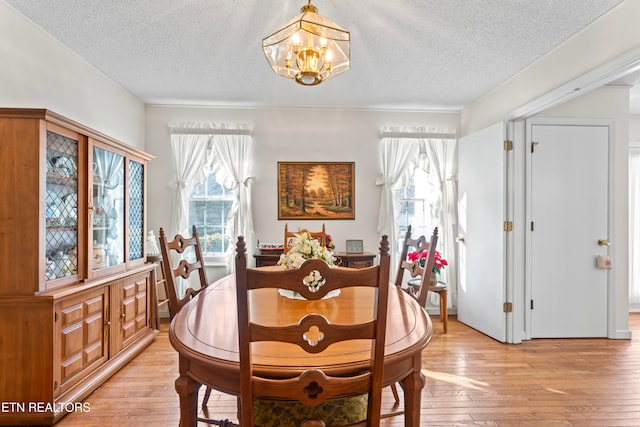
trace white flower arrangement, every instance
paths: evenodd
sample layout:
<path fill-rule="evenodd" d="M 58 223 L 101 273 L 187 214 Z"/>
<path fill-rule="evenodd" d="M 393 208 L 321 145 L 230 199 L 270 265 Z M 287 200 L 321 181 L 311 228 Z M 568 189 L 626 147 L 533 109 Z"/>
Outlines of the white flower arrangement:
<path fill-rule="evenodd" d="M 312 238 L 308 232 L 304 232 L 296 235 L 289 252 L 281 255 L 278 264 L 284 269 L 298 269 L 308 259 L 320 259 L 324 261 L 331 267 L 335 266 L 335 260 L 333 252 L 322 246 L 318 240 Z M 303 279 L 304 285 L 308 286 L 311 292 L 317 292 L 320 287 L 327 281 L 316 269 Z M 297 292 L 284 290 L 279 290 L 280 295 L 290 298 L 297 299 L 305 299 Z M 327 294 L 324 299 L 332 298 L 340 294 L 340 289 L 336 289 Z"/>
<path fill-rule="evenodd" d="M 280 256 L 278 263 L 283 269 L 297 269 L 308 259 L 320 259 L 326 262 L 328 265 L 333 266 L 335 259 L 333 253 L 325 247 L 323 247 L 317 239 L 313 239 L 307 231 L 296 235 L 295 238 L 290 249 L 287 253 Z"/>

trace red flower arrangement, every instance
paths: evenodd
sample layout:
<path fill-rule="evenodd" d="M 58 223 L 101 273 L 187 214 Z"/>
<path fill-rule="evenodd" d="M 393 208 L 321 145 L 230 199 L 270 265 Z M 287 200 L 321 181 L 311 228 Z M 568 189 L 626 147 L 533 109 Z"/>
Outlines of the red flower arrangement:
<path fill-rule="evenodd" d="M 335 249 L 335 245 L 333 244 L 331 235 L 327 234 L 325 238 L 326 240 L 325 244 L 326 243 L 325 247 L 329 250 L 333 250 Z"/>
<path fill-rule="evenodd" d="M 432 269 L 432 273 L 440 273 L 443 268 L 449 265 L 446 259 L 442 258 L 442 256 L 437 250 L 434 255 L 434 261 Z M 421 267 L 423 268 L 429 251 L 425 250 L 419 253 L 415 251 L 408 254 L 408 259 L 411 261 L 418 261 Z"/>

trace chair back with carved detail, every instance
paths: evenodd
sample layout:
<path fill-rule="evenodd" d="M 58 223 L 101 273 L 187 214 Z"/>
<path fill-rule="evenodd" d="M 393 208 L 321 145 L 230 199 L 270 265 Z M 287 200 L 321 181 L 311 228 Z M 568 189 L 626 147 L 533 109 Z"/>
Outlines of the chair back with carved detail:
<path fill-rule="evenodd" d="M 420 275 L 420 284 L 416 290 L 412 287 L 407 288 L 409 292 L 417 299 L 421 307 L 425 307 L 431 276 L 438 238 L 438 228 L 435 227 L 432 235 L 428 241 L 423 235 L 416 238 L 411 238 L 411 227 L 409 224 L 405 237 L 400 256 L 400 260 L 395 282 L 396 286 L 402 287 L 405 270 L 414 278 Z M 427 255 L 424 263 L 424 267 L 421 267 L 418 261 L 412 261 L 407 259 L 409 253 L 414 251 L 420 253 L 427 250 Z"/>
<path fill-rule="evenodd" d="M 326 246 L 327 242 L 326 236 L 325 225 L 322 225 L 322 230 L 317 232 L 313 232 L 306 229 L 300 229 L 294 232 L 288 230 L 288 225 L 285 223 L 283 252 L 286 253 L 291 249 L 292 243 L 296 236 L 297 235 L 305 232 L 309 234 L 312 239 L 316 239 L 320 242 L 321 246 Z"/>
<path fill-rule="evenodd" d="M 163 261 L 162 266 L 167 285 L 169 311 L 171 320 L 179 312 L 184 305 L 208 286 L 201 248 L 195 224 L 192 228 L 192 236 L 188 238 L 178 234 L 172 241 L 168 241 L 163 228 L 159 229 L 159 239 Z M 197 277 L 199 284 L 198 288 L 187 286 L 183 296 L 179 291 L 177 283 L 180 278 L 188 282 L 193 273 Z M 199 416 L 196 421 L 218 426 L 225 427 L 234 425 L 227 419 L 223 420 L 213 419 L 206 416 Z M 204 413 L 208 412 L 206 408 L 212 391 L 211 387 L 207 386 L 201 404 Z M 192 285 L 191 281 L 187 284 Z"/>
<path fill-rule="evenodd" d="M 300 268 L 291 270 L 256 268 L 247 268 L 246 247 L 244 240 L 240 235 L 236 247 L 236 275 L 240 370 L 240 426 L 253 426 L 254 412 L 252 403 L 254 399 L 272 399 L 297 402 L 311 408 L 338 398 L 367 394 L 367 426 L 378 426 L 380 422 L 383 381 L 384 354 L 389 284 L 389 245 L 387 236 L 383 236 L 380 245 L 380 265 L 361 269 L 353 269 L 328 266 L 323 260 L 313 259 L 305 261 Z M 251 297 L 252 292 L 260 292 L 264 288 L 273 288 L 273 293 L 283 289 L 296 292 L 311 304 L 333 291 L 350 287 L 370 287 L 376 295 L 371 306 L 371 315 L 362 323 L 345 323 L 344 315 L 340 323 L 334 323 L 330 318 L 305 310 L 298 322 L 290 325 L 266 325 L 255 322 L 251 317 L 252 303 L 259 304 L 258 297 Z M 301 356 L 318 354 L 321 358 L 323 352 L 333 344 L 364 339 L 370 346 L 371 355 L 370 364 L 366 369 L 334 377 L 318 369 L 308 368 L 304 370 L 286 372 L 283 378 L 263 377 L 254 368 L 251 349 L 254 342 L 269 341 L 268 345 L 293 344 L 302 349 Z M 298 420 L 301 426 L 324 425 L 321 419 Z"/>
<path fill-rule="evenodd" d="M 167 282 L 170 318 L 173 318 L 184 305 L 208 285 L 199 238 L 195 226 L 192 226 L 192 237 L 185 237 L 179 234 L 171 241 L 168 241 L 163 229 L 160 227 L 159 238 L 163 260 L 163 266 L 165 277 Z M 199 284 L 199 288 L 187 287 L 183 296 L 179 291 L 178 283 L 178 277 L 188 281 L 193 273 L 197 276 Z"/>

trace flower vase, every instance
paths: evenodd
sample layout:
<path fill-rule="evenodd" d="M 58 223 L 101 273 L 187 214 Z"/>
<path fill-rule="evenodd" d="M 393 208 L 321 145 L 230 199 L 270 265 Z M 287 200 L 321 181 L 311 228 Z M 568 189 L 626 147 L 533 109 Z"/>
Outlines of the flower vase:
<path fill-rule="evenodd" d="M 279 295 L 290 299 L 299 300 L 307 300 L 297 292 L 292 291 L 283 289 L 278 290 Z M 327 293 L 322 299 L 324 300 L 333 298 L 337 296 L 341 293 L 341 289 L 337 289 Z"/>
<path fill-rule="evenodd" d="M 431 272 L 430 279 L 430 284 L 428 284 L 432 287 L 437 286 L 438 282 L 437 277 L 435 272 Z"/>

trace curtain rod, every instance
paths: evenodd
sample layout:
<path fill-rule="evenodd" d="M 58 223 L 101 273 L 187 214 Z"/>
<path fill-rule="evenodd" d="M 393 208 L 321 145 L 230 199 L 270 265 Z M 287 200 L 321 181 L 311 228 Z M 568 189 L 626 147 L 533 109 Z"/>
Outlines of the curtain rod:
<path fill-rule="evenodd" d="M 208 128 L 170 128 L 170 134 L 188 134 L 211 135 L 251 135 L 251 129 L 228 129 L 224 128 L 220 129 Z"/>
<path fill-rule="evenodd" d="M 454 133 L 445 133 L 423 132 L 401 132 L 383 131 L 380 136 L 382 138 L 395 138 L 418 139 L 457 139 L 457 135 Z"/>

